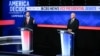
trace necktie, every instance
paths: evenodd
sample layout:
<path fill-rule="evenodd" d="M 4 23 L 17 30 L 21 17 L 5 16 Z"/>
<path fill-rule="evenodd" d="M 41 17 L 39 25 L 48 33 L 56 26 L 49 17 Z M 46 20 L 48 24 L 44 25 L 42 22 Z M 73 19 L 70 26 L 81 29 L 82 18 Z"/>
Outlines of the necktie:
<path fill-rule="evenodd" d="M 70 24 L 74 23 L 73 22 L 73 20 L 71 20 Z"/>

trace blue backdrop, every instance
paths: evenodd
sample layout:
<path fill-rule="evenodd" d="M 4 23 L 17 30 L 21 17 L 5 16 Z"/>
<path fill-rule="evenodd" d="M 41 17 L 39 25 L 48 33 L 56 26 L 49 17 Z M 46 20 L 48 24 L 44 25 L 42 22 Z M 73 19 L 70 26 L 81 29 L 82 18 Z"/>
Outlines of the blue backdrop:
<path fill-rule="evenodd" d="M 68 20 L 69 18 L 70 20 L 70 13 L 73 11 L 43 11 L 39 12 L 41 11 L 35 12 L 37 11 L 33 12 L 32 10 L 31 15 L 34 19 L 35 18 L 37 24 L 48 24 L 61 25 L 66 25 Z M 80 22 L 80 26 L 90 26 L 99 27 L 100 25 L 100 12 L 95 11 L 89 12 L 91 11 L 75 11 L 76 15 L 76 17 L 79 21 Z"/>
<path fill-rule="evenodd" d="M 8 26 L 4 26 L 3 29 L 3 35 L 18 35 L 20 34 L 19 31 L 18 27 L 21 27 L 24 19 L 23 16 L 24 18 L 24 14 L 26 10 L 26 7 L 31 6 L 35 6 L 35 0 L 3 0 L 3 10 L 2 8 L 3 14 L 3 19 L 11 19 L 15 20 L 15 25 Z M 35 19 L 37 25 L 38 24 L 44 24 L 59 25 L 66 25 L 68 21 L 69 18 L 70 20 L 70 13 L 73 11 L 30 11 L 32 17 Z M 87 26 L 100 27 L 100 11 L 75 11 L 76 15 L 76 17 L 79 21 L 80 22 L 80 26 Z"/>

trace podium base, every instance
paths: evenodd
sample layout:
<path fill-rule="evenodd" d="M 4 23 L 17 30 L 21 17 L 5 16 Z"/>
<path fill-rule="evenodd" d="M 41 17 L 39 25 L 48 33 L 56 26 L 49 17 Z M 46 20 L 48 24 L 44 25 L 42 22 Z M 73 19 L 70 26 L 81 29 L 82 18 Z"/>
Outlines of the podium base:
<path fill-rule="evenodd" d="M 30 53 L 34 51 L 32 50 L 31 50 L 27 51 L 29 50 L 25 51 L 19 50 L 16 52 L 20 52 L 24 54 L 30 54 Z"/>

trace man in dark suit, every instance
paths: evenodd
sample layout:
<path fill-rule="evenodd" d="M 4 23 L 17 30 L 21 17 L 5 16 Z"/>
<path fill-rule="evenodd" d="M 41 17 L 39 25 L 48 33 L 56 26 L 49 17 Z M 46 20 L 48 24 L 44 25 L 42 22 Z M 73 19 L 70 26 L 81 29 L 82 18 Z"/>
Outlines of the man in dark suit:
<path fill-rule="evenodd" d="M 74 32 L 76 34 L 78 30 L 79 26 L 79 22 L 77 18 L 76 20 L 76 16 L 75 13 L 71 13 L 71 17 L 68 22 L 67 30 L 70 32 Z"/>
<path fill-rule="evenodd" d="M 79 22 L 77 18 L 76 20 L 76 14 L 75 13 L 71 13 L 71 17 L 68 22 L 67 29 L 68 32 L 74 32 L 75 33 L 73 38 L 73 36 L 72 35 L 71 42 L 71 47 L 72 45 L 71 50 L 71 56 L 75 55 L 76 53 L 76 48 L 77 50 L 76 46 L 76 42 L 78 35 Z"/>
<path fill-rule="evenodd" d="M 33 29 L 33 25 L 35 22 L 34 17 L 33 19 L 30 15 L 30 12 L 28 10 L 25 15 L 24 24 L 22 25 L 26 28 L 28 28 Z"/>
<path fill-rule="evenodd" d="M 27 30 L 31 29 L 30 40 L 30 49 L 33 50 L 33 34 L 32 29 L 33 31 L 35 21 L 34 18 L 33 19 L 30 15 L 30 12 L 28 11 L 26 11 L 25 18 L 24 17 L 23 27 Z"/>

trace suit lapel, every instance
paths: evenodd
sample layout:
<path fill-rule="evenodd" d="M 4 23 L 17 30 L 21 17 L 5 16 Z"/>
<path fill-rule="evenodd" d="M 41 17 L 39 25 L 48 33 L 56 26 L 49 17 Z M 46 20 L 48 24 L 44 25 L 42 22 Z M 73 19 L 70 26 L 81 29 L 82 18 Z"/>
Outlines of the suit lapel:
<path fill-rule="evenodd" d="M 29 24 L 30 23 L 30 19 L 27 20 L 26 18 L 26 24 Z"/>
<path fill-rule="evenodd" d="M 72 23 L 70 19 L 70 25 L 71 25 L 75 22 L 76 18 Z"/>

